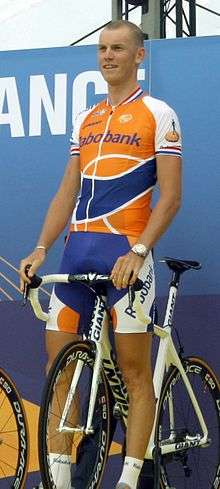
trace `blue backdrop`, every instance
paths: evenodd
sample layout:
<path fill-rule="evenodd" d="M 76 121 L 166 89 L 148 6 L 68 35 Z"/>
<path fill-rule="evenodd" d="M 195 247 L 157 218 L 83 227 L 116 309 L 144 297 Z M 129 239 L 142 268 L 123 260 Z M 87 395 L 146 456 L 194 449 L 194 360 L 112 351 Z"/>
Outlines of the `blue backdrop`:
<path fill-rule="evenodd" d="M 33 409 L 39 404 L 45 359 L 43 335 L 43 325 L 34 319 L 29 307 L 25 311 L 20 307 L 19 298 L 17 270 L 20 259 L 31 251 L 36 242 L 49 201 L 56 190 L 68 158 L 69 141 L 74 113 L 99 101 L 106 92 L 106 86 L 98 70 L 95 46 L 82 47 L 4 52 L 0 52 L 0 200 L 1 204 L 0 225 L 0 311 L 2 329 L 1 344 L 1 365 L 9 371 L 16 381 L 24 397 L 33 403 Z M 138 73 L 141 85 L 154 96 L 165 100 L 177 111 L 182 125 L 184 149 L 183 206 L 173 224 L 156 248 L 155 255 L 156 260 L 165 255 L 198 260 L 202 262 L 202 270 L 198 272 L 188 272 L 184 278 L 176 315 L 182 335 L 186 342 L 186 353 L 198 353 L 205 356 L 219 371 L 219 308 L 220 304 L 219 285 L 220 201 L 219 197 L 220 175 L 218 148 L 220 137 L 219 115 L 220 111 L 220 67 L 219 62 L 220 36 L 212 37 L 151 41 L 147 42 L 148 57 Z M 164 265 L 156 264 L 160 315 L 162 314 L 169 275 Z M 62 236 L 50 253 L 42 272 L 56 271 L 63 246 Z M 34 473 L 36 469 L 33 462 L 29 481 L 37 480 Z M 26 488 L 32 487 L 30 481 Z"/>
<path fill-rule="evenodd" d="M 0 136 L 1 148 L 0 161 L 1 167 L 0 190 L 2 212 L 0 217 L 1 255 L 7 258 L 13 264 L 17 265 L 21 257 L 27 254 L 35 244 L 48 203 L 56 189 L 68 158 L 69 139 L 72 125 L 72 114 L 100 100 L 106 92 L 106 86 L 99 73 L 96 63 L 96 46 L 9 52 L 1 53 L 0 84 Z M 164 99 L 175 108 L 181 121 L 184 139 L 184 192 L 182 209 L 169 231 L 157 248 L 157 255 L 170 254 L 202 260 L 203 269 L 197 278 L 193 274 L 187 284 L 186 294 L 218 294 L 219 275 L 218 268 L 219 219 L 220 201 L 218 194 L 219 180 L 218 145 L 220 134 L 218 119 L 220 108 L 219 88 L 220 84 L 220 73 L 219 60 L 220 38 L 218 36 L 207 38 L 197 38 L 155 41 L 146 43 L 149 55 L 140 73 L 142 86 L 154 96 Z M 58 244 L 50 255 L 46 267 L 51 270 L 60 252 Z M 158 291 L 159 295 L 165 294 L 165 275 L 161 270 Z"/>

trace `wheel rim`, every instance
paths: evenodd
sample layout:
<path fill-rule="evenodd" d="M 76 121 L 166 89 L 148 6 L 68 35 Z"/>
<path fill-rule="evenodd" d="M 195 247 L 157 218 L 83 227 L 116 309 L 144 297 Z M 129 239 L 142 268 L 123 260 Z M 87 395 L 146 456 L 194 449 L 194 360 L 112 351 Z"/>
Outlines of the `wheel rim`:
<path fill-rule="evenodd" d="M 14 385 L 11 380 L 5 372 L 0 371 L 1 376 L 1 380 L 4 379 L 1 383 L 0 394 L 0 484 L 2 489 L 12 488 L 23 489 L 26 478 L 28 461 L 28 436 L 27 423 L 23 405 L 19 395 Z"/>

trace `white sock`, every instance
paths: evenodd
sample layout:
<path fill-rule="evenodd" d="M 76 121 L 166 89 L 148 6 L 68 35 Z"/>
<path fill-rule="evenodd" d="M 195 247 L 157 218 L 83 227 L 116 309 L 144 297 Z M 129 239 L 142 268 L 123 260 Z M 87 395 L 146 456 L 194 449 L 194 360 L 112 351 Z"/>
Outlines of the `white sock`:
<path fill-rule="evenodd" d="M 137 487 L 138 478 L 143 464 L 143 460 L 141 460 L 131 457 L 126 456 L 124 462 L 122 473 L 118 483 L 121 483 L 128 484 L 131 489 L 136 489 Z"/>
<path fill-rule="evenodd" d="M 71 456 L 66 454 L 64 454 L 50 453 L 49 455 L 51 472 L 57 489 L 71 489 Z"/>

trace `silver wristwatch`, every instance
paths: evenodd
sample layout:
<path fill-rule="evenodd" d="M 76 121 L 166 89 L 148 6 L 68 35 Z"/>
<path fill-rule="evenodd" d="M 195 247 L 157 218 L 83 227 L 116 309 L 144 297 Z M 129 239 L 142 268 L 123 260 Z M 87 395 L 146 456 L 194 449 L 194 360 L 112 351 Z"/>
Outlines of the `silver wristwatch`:
<path fill-rule="evenodd" d="M 146 258 L 150 251 L 145 245 L 140 243 L 136 243 L 131 249 L 132 252 L 141 257 Z"/>

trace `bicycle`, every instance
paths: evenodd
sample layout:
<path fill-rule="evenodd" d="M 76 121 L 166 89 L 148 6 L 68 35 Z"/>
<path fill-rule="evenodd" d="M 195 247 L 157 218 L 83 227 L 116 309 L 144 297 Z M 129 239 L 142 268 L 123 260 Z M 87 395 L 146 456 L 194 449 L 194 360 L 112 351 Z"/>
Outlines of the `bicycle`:
<path fill-rule="evenodd" d="M 27 475 L 29 456 L 29 437 L 27 420 L 23 403 L 19 393 L 14 383 L 8 374 L 0 367 L 0 487 L 3 489 L 13 488 L 14 489 L 24 489 Z"/>
<path fill-rule="evenodd" d="M 67 283 L 78 281 L 90 287 L 97 296 L 88 335 L 78 342 L 69 344 L 60 352 L 51 369 L 44 388 L 39 419 L 39 456 L 43 487 L 49 489 L 56 489 L 56 482 L 53 478 L 50 457 L 54 437 L 59 436 L 63 443 L 64 454 L 69 449 L 69 463 L 77 468 L 83 460 L 83 449 L 91 449 L 91 458 L 89 466 L 83 468 L 83 483 L 75 472 L 74 488 L 93 489 L 100 487 L 108 455 L 111 437 L 111 421 L 119 418 L 125 430 L 128 410 L 128 399 L 127 392 L 110 343 L 106 322 L 107 309 L 102 294 L 95 291 L 97 284 L 103 284 L 109 280 L 108 276 L 88 273 L 81 275 L 48 275 L 34 278 L 29 295 L 32 306 L 37 317 L 45 321 L 49 316 L 43 311 L 39 300 L 38 291 L 41 284 L 60 282 Z M 174 309 L 181 275 L 188 270 L 198 270 L 201 266 L 197 261 L 181 260 L 166 257 L 162 261 L 166 263 L 172 272 L 164 321 L 162 326 L 147 322 L 142 312 L 141 301 L 137 299 L 138 294 L 147 293 L 147 284 L 138 284 L 136 292 L 133 287 L 129 287 L 129 306 L 147 325 L 148 331 L 159 337 L 159 344 L 153 377 L 156 400 L 156 412 L 153 429 L 145 457 L 154 468 L 154 489 L 220 489 L 220 383 L 211 367 L 201 358 L 194 356 L 183 358 L 181 346 L 178 354 L 172 338 Z"/>

